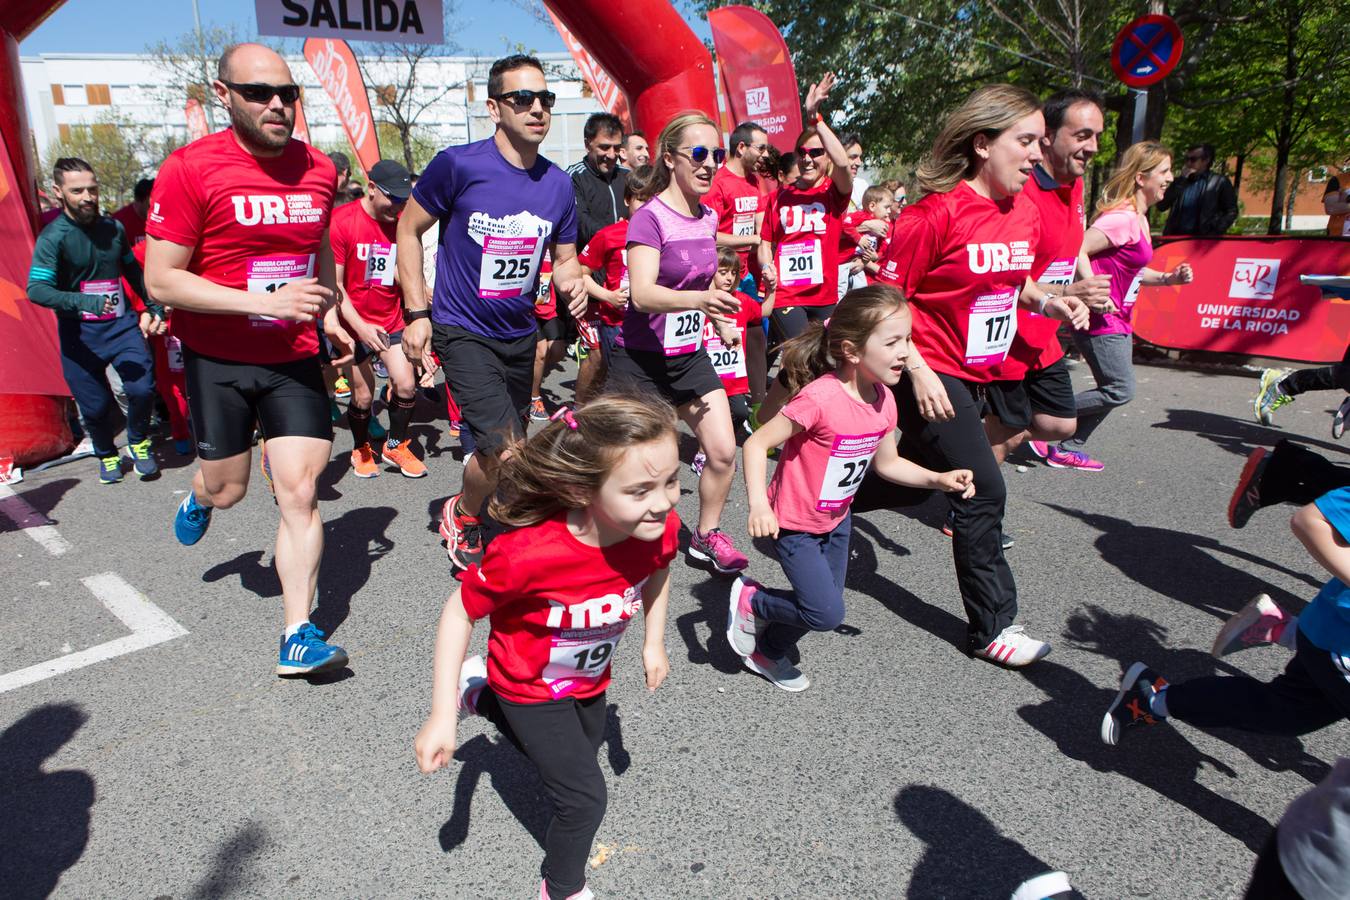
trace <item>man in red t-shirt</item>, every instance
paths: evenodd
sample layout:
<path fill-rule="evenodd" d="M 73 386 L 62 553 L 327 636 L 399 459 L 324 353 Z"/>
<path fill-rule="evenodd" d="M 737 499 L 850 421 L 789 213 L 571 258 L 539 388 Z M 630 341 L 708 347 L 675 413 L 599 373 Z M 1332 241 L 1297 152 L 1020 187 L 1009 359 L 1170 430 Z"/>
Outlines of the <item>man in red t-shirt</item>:
<path fill-rule="evenodd" d="M 140 179 L 134 187 L 132 202 L 118 209 L 111 216 L 123 225 L 128 241 L 133 248 L 145 239 L 146 218 L 149 208 L 150 199 L 154 183 L 154 179 Z"/>
<path fill-rule="evenodd" d="M 326 155 L 292 138 L 299 90 L 283 57 L 265 46 L 245 43 L 229 47 L 220 58 L 212 88 L 230 114 L 231 128 L 198 140 L 174 152 L 161 167 L 153 190 L 147 226 L 146 283 L 151 296 L 172 307 L 171 332 L 182 341 L 187 391 L 200 462 L 189 493 L 179 508 L 173 527 L 181 544 L 194 545 L 206 532 L 213 509 L 231 507 L 246 495 L 255 422 L 266 438 L 271 478 L 281 519 L 274 557 L 286 615 L 276 674 L 299 675 L 342 667 L 348 656 L 308 620 L 325 536 L 317 505 L 316 482 L 330 459 L 333 433 L 320 365 L 315 321 L 321 318 L 342 363 L 352 357 L 351 341 L 336 318 L 334 265 L 327 234 L 334 196 L 335 170 Z"/>
<path fill-rule="evenodd" d="M 1073 296 L 1092 306 L 1109 300 L 1109 277 L 1080 271 L 1078 263 L 1086 224 L 1082 177 L 1095 154 L 1105 124 L 1099 95 L 1071 88 L 1051 95 L 1042 106 L 1047 128 L 1041 142 L 1043 157 L 1024 187 L 1024 195 L 1036 204 L 1041 220 L 1041 240 L 1036 251 L 1037 268 L 1032 273 L 1039 286 L 1053 293 Z M 986 396 L 993 415 L 985 417 L 986 432 L 999 462 L 1028 436 L 1034 451 L 1044 458 L 1048 451 L 1044 442 L 1071 438 L 1076 428 L 1075 395 L 1057 332 L 1061 323 L 1019 305 L 1017 329 L 1007 357 L 998 368 Z"/>
<path fill-rule="evenodd" d="M 389 399 L 389 429 L 379 452 L 384 464 L 396 466 L 406 478 L 425 477 L 427 468 L 413 451 L 407 433 L 415 404 L 417 383 L 413 367 L 400 347 L 404 325 L 402 292 L 397 280 L 396 231 L 399 215 L 412 190 L 410 173 L 403 165 L 391 160 L 380 160 L 368 171 L 365 194 L 359 201 L 342 206 L 333 212 L 329 235 L 341 297 L 340 308 L 345 327 L 357 341 L 352 367 L 350 403 L 346 412 L 354 446 L 351 457 L 354 474 L 363 478 L 376 477 L 381 470 L 369 442 L 376 379 L 371 360 L 377 355 L 385 365 L 392 391 Z"/>
<path fill-rule="evenodd" d="M 729 139 L 730 151 L 724 166 L 715 173 L 711 189 L 702 202 L 718 214 L 716 242 L 718 247 L 734 248 L 740 257 L 743 276 L 738 289 L 758 300 L 759 294 L 749 267 L 749 252 L 758 246 L 765 198 L 755 169 L 762 154 L 766 152 L 768 144 L 767 133 L 756 122 L 744 122 L 736 127 Z"/>

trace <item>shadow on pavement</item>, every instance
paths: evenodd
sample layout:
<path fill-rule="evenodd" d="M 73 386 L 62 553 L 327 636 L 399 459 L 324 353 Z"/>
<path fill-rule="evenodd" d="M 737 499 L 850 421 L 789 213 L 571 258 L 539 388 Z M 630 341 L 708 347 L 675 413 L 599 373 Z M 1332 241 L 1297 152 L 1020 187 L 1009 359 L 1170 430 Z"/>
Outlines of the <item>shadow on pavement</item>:
<path fill-rule="evenodd" d="M 898 792 L 894 800 L 896 816 L 909 831 L 926 844 L 925 852 L 915 867 L 905 897 L 926 900 L 938 898 L 1008 897 L 1023 881 L 1057 868 L 1041 860 L 1016 841 L 1001 834 L 982 812 L 942 788 L 923 785 L 909 785 Z M 1076 891 L 1070 897 L 1081 898 Z"/>
<path fill-rule="evenodd" d="M 396 544 L 385 535 L 398 512 L 391 507 L 380 506 L 348 511 L 338 518 L 325 523 L 325 550 L 318 577 L 318 603 L 311 615 L 311 621 L 330 638 L 350 614 L 350 601 L 370 580 L 374 563 L 392 550 Z M 201 578 L 209 584 L 237 574 L 243 588 L 261 598 L 280 597 L 281 586 L 273 563 L 263 564 L 264 550 L 251 550 L 206 571 Z"/>
<path fill-rule="evenodd" d="M 617 704 L 607 704 L 606 716 L 605 737 L 608 760 L 612 770 L 616 776 L 622 776 L 631 766 L 631 756 L 624 746 L 622 731 L 622 723 Z"/>
<path fill-rule="evenodd" d="M 877 546 L 895 555 L 908 555 L 909 551 L 884 535 L 873 523 L 854 517 L 853 534 L 850 546 L 850 561 L 846 587 L 872 597 L 895 615 L 965 653 L 968 641 L 966 621 L 956 614 L 927 602 L 878 573 Z M 953 572 L 951 596 L 959 598 Z"/>
<path fill-rule="evenodd" d="M 64 478 L 37 485 L 25 490 L 15 488 L 15 494 L 46 520 L 27 523 L 31 525 L 42 525 L 59 524 L 60 520 L 52 518 L 53 513 L 66 494 L 81 482 L 76 478 Z M 13 502 L 8 498 L 0 499 L 0 509 L 6 510 L 4 514 L 0 514 L 0 533 L 21 530 L 13 520 L 23 521 L 24 515 L 16 508 L 11 509 L 8 505 Z"/>
<path fill-rule="evenodd" d="M 486 774 L 508 809 L 542 848 L 545 834 L 551 815 L 551 808 L 535 770 L 528 760 L 505 740 L 495 744 L 481 734 L 459 747 L 453 756 L 461 763 L 454 793 L 454 804 L 451 816 L 440 829 L 439 840 L 442 850 L 449 851 L 463 844 L 468 834 L 473 796 L 481 777 Z"/>
<path fill-rule="evenodd" d="M 253 858 L 263 850 L 268 842 L 266 829 L 257 822 L 249 822 L 240 828 L 231 839 L 218 850 L 206 875 L 192 890 L 188 896 L 193 900 L 211 900 L 232 895 L 248 887 L 255 877 Z M 291 877 L 292 883 L 298 883 L 300 876 Z"/>
<path fill-rule="evenodd" d="M 44 762 L 61 750 L 88 718 L 76 704 L 46 704 L 26 714 L 0 735 L 0 839 L 0 893 L 11 898 L 43 898 L 53 893 L 63 872 L 79 861 L 88 843 L 91 809 L 95 800 L 95 781 L 85 770 L 44 771 Z"/>
<path fill-rule="evenodd" d="M 1264 426 L 1254 421 L 1245 421 L 1214 412 L 1186 409 L 1167 409 L 1167 421 L 1154 423 L 1150 427 L 1158 429 L 1190 432 L 1207 440 L 1226 451 L 1244 459 L 1255 446 L 1271 447 L 1278 441 L 1285 438 L 1329 451 L 1348 452 L 1345 445 L 1325 441 L 1277 428 Z M 1238 478 L 1240 464 L 1229 473 L 1221 476 L 1221 481 L 1229 491 Z M 1330 415 L 1320 420 L 1324 435 L 1330 431 Z"/>
<path fill-rule="evenodd" d="M 1322 585 L 1305 572 L 1296 572 L 1262 557 L 1200 535 L 1134 523 L 1125 519 L 1073 509 L 1050 503 L 1041 504 L 1102 532 L 1094 543 L 1104 561 L 1116 567 L 1125 576 L 1145 588 L 1225 620 L 1259 592 L 1268 593 L 1288 610 L 1296 612 L 1306 604 L 1306 600 L 1214 558 L 1213 554 L 1225 555 L 1284 575 L 1309 585 L 1311 595 Z"/>
<path fill-rule="evenodd" d="M 688 662 L 697 665 L 709 665 L 723 674 L 734 674 L 741 671 L 740 658 L 730 646 L 726 638 L 729 593 L 734 579 L 710 574 L 708 578 L 692 586 L 691 595 L 698 605 L 675 618 L 675 626 L 686 646 Z M 709 634 L 706 647 L 699 638 L 699 625 L 707 626 Z"/>

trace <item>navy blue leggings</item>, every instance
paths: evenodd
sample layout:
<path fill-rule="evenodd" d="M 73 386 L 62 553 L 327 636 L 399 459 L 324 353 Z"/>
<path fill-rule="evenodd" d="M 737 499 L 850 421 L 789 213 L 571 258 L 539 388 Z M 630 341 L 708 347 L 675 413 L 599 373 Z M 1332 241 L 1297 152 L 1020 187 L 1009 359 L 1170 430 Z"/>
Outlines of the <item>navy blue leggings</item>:
<path fill-rule="evenodd" d="M 115 423 L 118 407 L 106 374 L 106 367 L 112 364 L 121 379 L 128 402 L 127 443 L 136 443 L 147 436 L 155 393 L 153 358 L 138 327 L 138 318 L 134 313 L 104 322 L 83 322 L 77 319 L 58 318 L 63 374 L 82 416 L 96 455 L 109 456 L 115 452 Z"/>
<path fill-rule="evenodd" d="M 851 513 L 847 513 L 832 532 L 820 534 L 783 530 L 774 543 L 776 553 L 793 589 L 792 594 L 781 594 L 762 589 L 754 594 L 752 605 L 756 616 L 770 623 L 757 640 L 758 651 L 770 659 L 781 659 L 808 631 L 831 631 L 842 623 L 845 611 L 843 596 L 851 533 Z"/>

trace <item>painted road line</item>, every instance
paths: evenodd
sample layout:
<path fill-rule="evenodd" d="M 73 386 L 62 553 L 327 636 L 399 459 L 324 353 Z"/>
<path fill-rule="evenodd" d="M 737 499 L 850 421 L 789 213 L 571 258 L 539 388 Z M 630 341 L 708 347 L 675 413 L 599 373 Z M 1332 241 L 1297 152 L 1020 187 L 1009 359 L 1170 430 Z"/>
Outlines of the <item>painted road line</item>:
<path fill-rule="evenodd" d="M 62 537 L 54 526 L 48 524 L 50 520 L 32 507 L 8 485 L 0 484 L 0 514 L 11 521 L 16 527 L 31 538 L 54 556 L 60 556 L 71 549 L 71 544 Z"/>
<path fill-rule="evenodd" d="M 0 693 L 15 689 L 185 635 L 189 632 L 114 572 L 109 572 L 81 579 L 86 587 L 131 631 L 129 635 L 0 676 Z"/>

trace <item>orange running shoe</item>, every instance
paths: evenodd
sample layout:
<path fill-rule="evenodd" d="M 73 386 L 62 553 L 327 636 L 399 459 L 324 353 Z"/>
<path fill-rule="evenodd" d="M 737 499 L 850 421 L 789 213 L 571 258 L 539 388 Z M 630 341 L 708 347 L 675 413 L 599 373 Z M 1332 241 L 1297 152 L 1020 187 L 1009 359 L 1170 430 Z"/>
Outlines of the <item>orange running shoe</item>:
<path fill-rule="evenodd" d="M 386 445 L 383 450 L 383 458 L 386 464 L 396 465 L 405 477 L 414 478 L 419 478 L 427 475 L 427 469 L 423 462 L 416 457 L 410 447 L 411 439 L 407 439 L 393 447 Z"/>
<path fill-rule="evenodd" d="M 351 452 L 351 461 L 354 473 L 359 478 L 376 478 L 380 473 L 378 464 L 375 459 L 373 452 L 369 444 L 365 443 Z"/>

